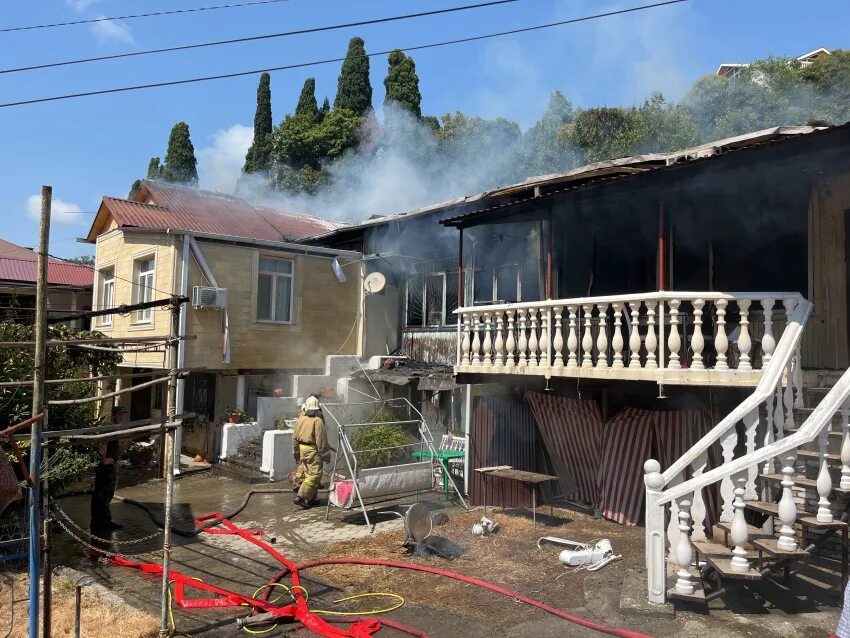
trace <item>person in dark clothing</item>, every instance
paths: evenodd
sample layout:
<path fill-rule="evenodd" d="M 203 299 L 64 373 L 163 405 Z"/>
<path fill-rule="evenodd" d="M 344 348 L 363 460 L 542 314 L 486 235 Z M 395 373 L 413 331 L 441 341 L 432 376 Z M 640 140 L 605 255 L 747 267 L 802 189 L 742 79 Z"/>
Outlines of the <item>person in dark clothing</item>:
<path fill-rule="evenodd" d="M 122 528 L 123 526 L 113 521 L 111 516 L 110 505 L 115 493 L 117 474 L 117 466 L 120 454 L 120 447 L 118 439 L 112 439 L 100 447 L 100 461 L 95 471 L 94 487 L 91 502 L 91 530 L 99 532 L 106 532 Z M 119 424 L 123 422 L 126 410 L 123 406 L 115 406 L 112 410 L 112 424 Z"/>

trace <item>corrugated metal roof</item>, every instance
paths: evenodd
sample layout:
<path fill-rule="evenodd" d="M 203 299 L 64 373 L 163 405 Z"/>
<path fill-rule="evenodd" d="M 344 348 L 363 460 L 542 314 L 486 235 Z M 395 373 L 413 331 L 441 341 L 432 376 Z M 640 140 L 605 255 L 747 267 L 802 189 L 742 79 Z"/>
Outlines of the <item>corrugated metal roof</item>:
<path fill-rule="evenodd" d="M 92 287 L 94 279 L 94 270 L 88 266 L 67 263 L 54 259 L 48 259 L 48 284 L 58 286 L 85 287 Z M 0 257 L 0 281 L 22 283 L 35 285 L 37 269 L 37 264 L 34 253 L 30 250 L 31 259 L 19 259 Z"/>
<path fill-rule="evenodd" d="M 135 227 L 159 230 L 172 229 L 234 237 L 274 241 L 305 238 L 340 228 L 343 224 L 303 214 L 286 212 L 268 207 L 255 206 L 244 200 L 236 197 L 173 184 L 144 180 L 136 196 L 145 201 L 138 201 L 109 197 L 103 197 L 103 204 L 112 215 L 119 227 Z M 97 225 L 97 219 L 89 234 L 90 241 Z"/>

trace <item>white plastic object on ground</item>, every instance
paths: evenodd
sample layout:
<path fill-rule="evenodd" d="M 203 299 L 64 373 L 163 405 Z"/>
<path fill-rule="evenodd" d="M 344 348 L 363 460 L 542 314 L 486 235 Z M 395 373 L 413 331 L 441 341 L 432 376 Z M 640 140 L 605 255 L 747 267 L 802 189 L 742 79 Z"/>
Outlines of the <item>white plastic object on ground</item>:
<path fill-rule="evenodd" d="M 482 517 L 481 521 L 474 524 L 472 530 L 473 535 L 479 537 L 488 535 L 496 531 L 499 527 L 499 523 L 494 522 L 486 517 Z"/>
<path fill-rule="evenodd" d="M 548 536 L 538 539 L 538 549 L 543 544 L 556 544 L 567 548 L 560 552 L 559 559 L 564 566 L 569 566 L 590 571 L 595 571 L 616 560 L 621 559 L 622 555 L 615 555 L 609 539 L 602 539 L 592 544 L 556 537 Z"/>

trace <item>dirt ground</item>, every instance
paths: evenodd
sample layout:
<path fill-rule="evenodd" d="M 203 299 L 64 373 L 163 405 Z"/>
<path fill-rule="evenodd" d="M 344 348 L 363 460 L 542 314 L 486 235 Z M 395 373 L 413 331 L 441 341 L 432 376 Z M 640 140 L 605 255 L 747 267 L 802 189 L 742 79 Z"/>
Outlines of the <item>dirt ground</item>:
<path fill-rule="evenodd" d="M 153 638 L 158 636 L 159 621 L 151 615 L 113 604 L 86 588 L 82 589 L 80 621 L 81 635 L 87 638 L 114 638 L 119 635 L 123 638 Z M 26 600 L 29 580 L 27 573 L 0 572 L 0 635 L 4 635 L 11 628 L 10 638 L 28 638 L 27 617 L 29 606 Z M 57 579 L 54 583 L 53 612 L 51 626 L 53 636 L 74 636 L 75 596 L 73 583 L 64 579 Z M 20 601 L 9 605 L 11 599 Z"/>
<path fill-rule="evenodd" d="M 592 572 L 563 567 L 558 559 L 560 548 L 550 545 L 538 550 L 537 541 L 541 536 L 554 535 L 584 542 L 598 540 L 601 528 L 622 559 L 603 568 L 604 573 L 612 580 L 621 582 L 626 568 L 639 566 L 643 559 L 644 538 L 641 530 L 603 522 L 581 513 L 555 509 L 553 516 L 539 514 L 536 527 L 526 513 L 491 511 L 489 517 L 500 524 L 498 532 L 486 537 L 473 537 L 472 525 L 481 518 L 481 512 L 453 513 L 448 522 L 434 528 L 432 536 L 444 537 L 469 549 L 453 562 L 428 554 L 411 555 L 400 546 L 404 535 L 397 533 L 376 534 L 360 540 L 335 544 L 325 556 L 335 558 L 349 556 L 398 560 L 441 568 L 482 579 L 566 610 L 585 606 L 585 580 Z M 475 586 L 429 574 L 366 566 L 329 566 L 312 569 L 310 573 L 349 593 L 382 591 L 402 595 L 409 604 L 449 611 L 486 624 L 495 630 L 504 631 L 519 624 L 547 616 L 544 612 Z"/>

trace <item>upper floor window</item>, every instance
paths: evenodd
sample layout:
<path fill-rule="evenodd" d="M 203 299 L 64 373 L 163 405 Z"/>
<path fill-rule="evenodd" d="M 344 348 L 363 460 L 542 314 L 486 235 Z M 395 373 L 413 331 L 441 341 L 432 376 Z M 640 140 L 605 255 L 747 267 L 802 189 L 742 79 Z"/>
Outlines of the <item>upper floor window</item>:
<path fill-rule="evenodd" d="M 412 275 L 407 279 L 406 318 L 406 325 L 410 327 L 421 326 L 433 326 L 456 325 L 458 316 L 453 313 L 457 308 L 457 280 L 458 274 L 456 270 Z"/>
<path fill-rule="evenodd" d="M 134 282 L 135 296 L 134 303 L 144 303 L 152 301 L 153 297 L 155 273 L 155 260 L 154 256 L 147 256 L 134 260 Z M 147 308 L 136 311 L 136 323 L 146 323 L 151 321 L 152 317 L 152 308 Z"/>
<path fill-rule="evenodd" d="M 115 304 L 115 270 L 113 266 L 100 271 L 99 310 L 105 310 L 113 308 Z M 105 315 L 100 317 L 99 323 L 103 326 L 111 326 L 113 322 L 112 315 Z"/>
<path fill-rule="evenodd" d="M 282 259 L 264 256 L 260 256 L 258 272 L 256 317 L 258 321 L 292 323 L 294 261 L 288 259 Z"/>

